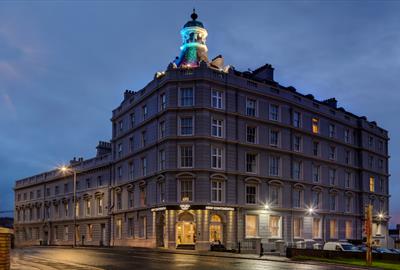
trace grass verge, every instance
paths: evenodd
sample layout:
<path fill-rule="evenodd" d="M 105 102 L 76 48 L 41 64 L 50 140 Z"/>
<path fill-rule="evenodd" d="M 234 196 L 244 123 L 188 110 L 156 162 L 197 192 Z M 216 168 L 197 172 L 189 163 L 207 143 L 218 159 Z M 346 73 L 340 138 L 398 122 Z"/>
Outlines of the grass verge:
<path fill-rule="evenodd" d="M 296 256 L 292 258 L 293 260 L 306 261 L 315 261 L 331 263 L 339 264 L 343 264 L 357 266 L 361 266 L 365 267 L 367 266 L 365 260 L 356 259 L 342 258 L 331 258 L 333 259 L 315 257 L 305 256 Z M 391 270 L 400 270 L 400 263 L 398 262 L 382 261 L 373 261 L 372 267 Z"/>

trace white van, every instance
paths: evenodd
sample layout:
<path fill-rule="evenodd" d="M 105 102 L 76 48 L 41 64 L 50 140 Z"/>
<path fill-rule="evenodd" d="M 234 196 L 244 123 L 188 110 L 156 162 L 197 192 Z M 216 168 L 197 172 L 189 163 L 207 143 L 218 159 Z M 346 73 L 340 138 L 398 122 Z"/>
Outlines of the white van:
<path fill-rule="evenodd" d="M 356 252 L 358 251 L 356 247 L 350 243 L 346 242 L 326 242 L 324 245 L 323 250 L 341 251 Z"/>

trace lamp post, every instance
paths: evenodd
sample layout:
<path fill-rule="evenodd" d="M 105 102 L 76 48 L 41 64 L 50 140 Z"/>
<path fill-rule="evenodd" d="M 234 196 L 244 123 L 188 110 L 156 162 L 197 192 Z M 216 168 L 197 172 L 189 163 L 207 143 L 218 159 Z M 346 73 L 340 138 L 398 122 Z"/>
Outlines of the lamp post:
<path fill-rule="evenodd" d="M 74 223 L 73 242 L 73 247 L 76 247 L 76 233 L 77 235 L 76 228 L 76 205 L 76 187 L 77 175 L 77 171 L 71 168 L 64 166 L 63 166 L 60 168 L 61 172 L 72 172 L 73 176 L 73 215 Z"/>

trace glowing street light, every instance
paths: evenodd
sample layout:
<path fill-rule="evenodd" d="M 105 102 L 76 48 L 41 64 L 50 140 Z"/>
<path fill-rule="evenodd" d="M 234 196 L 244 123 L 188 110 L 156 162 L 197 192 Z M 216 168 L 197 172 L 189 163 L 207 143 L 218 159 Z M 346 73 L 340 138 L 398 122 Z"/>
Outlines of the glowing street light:
<path fill-rule="evenodd" d="M 312 215 L 314 212 L 315 211 L 314 208 L 310 207 L 307 209 L 308 214 Z"/>
<path fill-rule="evenodd" d="M 74 224 L 73 243 L 73 247 L 76 247 L 76 207 L 76 189 L 77 175 L 77 171 L 74 169 L 70 167 L 65 166 L 61 166 L 59 169 L 62 173 L 66 173 L 69 172 L 73 173 L 73 201 L 74 205 L 73 208 Z"/>
<path fill-rule="evenodd" d="M 264 207 L 265 210 L 269 210 L 270 208 L 269 204 L 265 204 Z"/>

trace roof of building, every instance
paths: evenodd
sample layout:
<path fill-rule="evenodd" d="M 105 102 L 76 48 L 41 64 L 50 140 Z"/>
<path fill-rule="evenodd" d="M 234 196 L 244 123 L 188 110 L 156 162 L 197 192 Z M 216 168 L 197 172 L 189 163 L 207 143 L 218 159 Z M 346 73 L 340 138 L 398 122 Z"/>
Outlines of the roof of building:
<path fill-rule="evenodd" d="M 193 13 L 191 15 L 192 20 L 187 22 L 184 26 L 184 28 L 189 27 L 199 27 L 204 28 L 204 26 L 202 22 L 198 21 L 197 22 L 198 15 L 196 14 L 195 9 L 193 9 Z"/>

